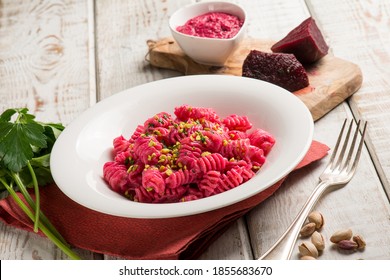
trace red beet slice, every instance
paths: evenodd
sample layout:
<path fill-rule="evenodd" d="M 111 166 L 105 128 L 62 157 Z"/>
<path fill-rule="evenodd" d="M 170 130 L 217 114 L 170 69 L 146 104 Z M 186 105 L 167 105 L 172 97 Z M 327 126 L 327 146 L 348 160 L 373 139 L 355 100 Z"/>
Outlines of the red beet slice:
<path fill-rule="evenodd" d="M 314 19 L 310 17 L 304 21 L 298 26 L 292 30 L 282 39 L 273 45 L 270 49 L 274 52 L 281 53 L 290 53 L 294 54 L 297 59 L 302 63 L 312 63 L 317 61 L 328 53 L 329 48 L 324 39 Z"/>
<path fill-rule="evenodd" d="M 242 76 L 247 77 L 254 78 L 272 83 L 291 91 L 295 91 L 303 88 L 309 85 L 309 82 L 307 74 L 301 63 L 297 60 L 293 54 L 277 53 L 267 53 L 256 50 L 252 50 L 244 60 Z"/>

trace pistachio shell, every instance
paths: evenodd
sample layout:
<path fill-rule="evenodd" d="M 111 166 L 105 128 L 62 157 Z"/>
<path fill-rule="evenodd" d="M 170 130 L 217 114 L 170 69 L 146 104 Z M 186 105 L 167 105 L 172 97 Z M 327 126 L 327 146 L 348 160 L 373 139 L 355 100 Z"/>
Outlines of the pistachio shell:
<path fill-rule="evenodd" d="M 353 236 L 352 240 L 357 243 L 358 246 L 357 249 L 362 250 L 365 248 L 366 244 L 365 240 L 359 235 L 354 235 L 356 236 Z"/>
<path fill-rule="evenodd" d="M 307 237 L 311 235 L 315 231 L 315 227 L 316 227 L 315 223 L 309 223 L 305 225 L 304 225 L 300 231 L 300 235 L 303 237 Z"/>
<path fill-rule="evenodd" d="M 304 241 L 306 242 L 302 242 L 298 247 L 299 251 L 302 257 L 303 256 L 310 256 L 316 258 L 318 257 L 318 251 L 316 247 L 315 247 L 313 243 Z"/>
<path fill-rule="evenodd" d="M 325 242 L 324 238 L 320 232 L 316 231 L 312 234 L 311 238 L 311 242 L 314 244 L 318 251 L 320 251 L 324 250 L 325 246 Z"/>
<path fill-rule="evenodd" d="M 303 256 L 299 259 L 302 260 L 317 260 L 317 259 L 311 256 Z"/>
<path fill-rule="evenodd" d="M 350 240 L 352 237 L 352 230 L 350 229 L 344 229 L 336 232 L 330 237 L 330 241 L 334 243 L 337 243 L 343 240 Z"/>
<path fill-rule="evenodd" d="M 324 224 L 324 218 L 322 214 L 320 212 L 316 211 L 312 211 L 308 216 L 308 217 L 309 222 L 312 222 L 316 224 L 316 228 L 317 230 L 322 228 Z"/>

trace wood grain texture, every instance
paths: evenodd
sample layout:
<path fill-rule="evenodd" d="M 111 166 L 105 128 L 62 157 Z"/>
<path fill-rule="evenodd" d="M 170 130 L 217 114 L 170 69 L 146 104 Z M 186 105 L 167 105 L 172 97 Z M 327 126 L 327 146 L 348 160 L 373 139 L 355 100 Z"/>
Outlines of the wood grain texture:
<path fill-rule="evenodd" d="M 63 252 L 55 247 L 51 241 L 34 233 L 7 226 L 2 223 L 0 225 L 0 259 L 3 260 L 67 260 L 68 258 Z M 73 250 L 83 259 L 102 259 L 99 255 L 82 249 L 74 248 Z"/>
<path fill-rule="evenodd" d="M 204 260 L 218 260 L 222 259 L 241 260 L 249 260 L 253 259 L 253 257 L 246 225 L 245 219 L 241 218 L 231 225 L 223 235 L 213 242 L 199 258 L 199 259 Z"/>
<path fill-rule="evenodd" d="M 180 75 L 177 71 L 152 68 L 145 57 L 148 51 L 147 40 L 171 36 L 167 25 L 169 17 L 178 7 L 198 1 L 192 0 L 157 0 L 71 1 L 2 1 L 0 7 L 0 112 L 8 107 L 27 106 L 42 120 L 59 121 L 67 124 L 91 104 L 125 89 L 147 82 Z M 327 194 L 316 207 L 325 215 L 326 223 L 322 233 L 328 238 L 333 231 L 347 227 L 365 237 L 368 246 L 365 251 L 348 255 L 341 254 L 329 244 L 320 259 L 390 259 L 389 236 L 383 233 L 389 232 L 390 216 L 389 204 L 382 185 L 389 186 L 390 156 L 386 144 L 389 134 L 389 67 L 390 63 L 389 36 L 389 4 L 387 0 L 375 1 L 348 0 L 344 1 L 294 0 L 271 1 L 265 0 L 248 1 L 240 0 L 229 0 L 241 4 L 248 12 L 249 22 L 246 34 L 248 38 L 276 41 L 312 14 L 322 30 L 334 56 L 356 63 L 361 68 L 364 78 L 362 88 L 350 98 L 315 123 L 314 138 L 332 147 L 344 117 L 369 120 L 367 147 L 363 154 L 356 176 L 344 189 Z M 200 259 L 246 259 L 257 258 L 268 249 L 293 219 L 310 192 L 314 187 L 327 159 L 323 159 L 303 170 L 293 173 L 275 194 L 233 225 L 205 251 Z M 0 224 L 0 259 L 67 259 L 64 255 L 45 238 Z M 104 257 L 81 250 L 82 256 L 87 259 Z M 299 258 L 295 250 L 294 259 Z M 99 95 L 95 99 L 95 89 Z"/>
<path fill-rule="evenodd" d="M 335 57 L 331 55 L 327 55 L 316 63 L 306 67 L 306 71 L 309 79 L 310 85 L 294 93 L 303 101 L 310 111 L 314 121 L 318 120 L 357 91 L 361 86 L 363 77 L 360 68 L 354 63 Z M 238 47 L 229 57 L 223 67 L 218 67 L 203 65 L 194 61 L 184 53 L 177 43 L 173 38 L 165 38 L 156 41 L 148 40 L 149 54 L 149 60 L 151 64 L 156 67 L 175 70 L 187 75 L 202 74 L 220 74 L 242 76 L 242 66 L 245 59 L 251 50 L 257 50 L 270 53 L 274 41 L 257 39 L 244 39 Z"/>
<path fill-rule="evenodd" d="M 86 1 L 3 1 L 1 8 L 0 40 L 0 111 L 12 107 L 28 107 L 40 120 L 60 121 L 66 124 L 88 107 L 90 98 L 89 89 L 88 39 L 87 8 Z"/>
<path fill-rule="evenodd" d="M 328 194 L 319 201 L 316 208 L 324 214 L 326 223 L 322 232 L 326 239 L 326 250 L 321 254 L 320 259 L 390 259 L 389 241 L 387 234 L 382 234 L 380 238 L 376 232 L 388 233 L 390 224 L 389 216 L 389 204 L 384 192 L 381 182 L 376 175 L 377 165 L 373 165 L 370 159 L 372 155 L 376 156 L 376 152 L 369 155 L 365 149 L 354 179 L 344 188 Z M 378 103 L 383 102 L 377 99 L 376 94 L 364 94 L 364 90 L 369 91 L 376 89 L 376 85 L 366 82 L 371 79 L 379 79 L 371 71 L 377 68 L 381 68 L 380 63 L 374 61 L 366 52 L 371 53 L 371 44 L 386 48 L 382 43 L 381 35 L 386 29 L 381 25 L 370 40 L 365 40 L 359 30 L 366 20 L 365 16 L 371 17 L 371 13 L 367 13 L 361 18 L 353 15 L 356 13 L 362 16 L 363 10 L 358 1 L 343 1 L 342 5 L 339 1 L 307 1 L 312 15 L 323 32 L 333 54 L 358 64 L 362 70 L 364 78 L 362 88 L 349 99 L 352 109 L 358 104 L 371 103 L 372 114 L 378 114 Z M 276 193 L 273 198 L 261 204 L 246 217 L 250 233 L 255 258 L 260 256 L 276 241 L 275 236 L 279 236 L 293 220 L 311 191 L 318 182 L 318 178 L 325 166 L 327 158 L 303 170 L 294 173 Z M 367 111 L 353 109 L 354 117 L 347 103 L 343 103 L 326 116 L 315 123 L 315 129 L 314 138 L 328 145 L 332 148 L 334 144 L 342 122 L 345 117 L 369 120 L 368 138 L 366 142 L 369 149 L 373 140 L 371 131 L 377 128 L 383 131 L 387 125 L 373 121 Z M 335 230 L 349 228 L 365 237 L 368 242 L 366 250 L 352 254 L 342 254 L 329 241 L 330 236 Z M 372 2 L 364 2 L 374 10 L 376 5 Z M 381 154 L 385 153 L 384 158 L 388 155 L 385 148 L 381 146 Z M 299 259 L 296 247 L 292 259 Z M 384 82 L 381 78 L 384 73 L 380 73 L 380 89 Z M 388 17 L 380 19 L 389 23 Z M 303 240 L 298 239 L 297 244 Z M 382 9 L 382 15 L 386 14 Z"/>
<path fill-rule="evenodd" d="M 87 1 L 1 1 L 0 12 L 0 112 L 12 107 L 27 107 L 40 121 L 60 122 L 67 124 L 87 108 L 90 104 L 90 75 L 88 49 L 88 12 Z M 50 242 L 44 238 L 3 225 L 1 225 L 0 244 L 0 259 L 29 259 L 33 258 L 52 259 L 60 259 L 67 258 Z M 89 251 L 84 254 L 89 258 L 93 256 Z"/>
<path fill-rule="evenodd" d="M 389 232 L 390 228 L 389 218 L 390 207 L 381 185 L 375 173 L 375 168 L 366 149 L 363 154 L 358 166 L 357 172 L 352 180 L 344 188 L 328 193 L 322 197 L 314 208 L 324 214 L 325 224 L 321 232 L 325 236 L 326 248 L 318 259 L 323 260 L 388 259 L 390 258 L 390 237 L 384 232 Z M 304 169 L 294 172 L 270 200 L 265 201 L 247 215 L 247 222 L 251 238 L 255 258 L 260 257 L 277 239 L 291 223 L 318 182 L 318 178 L 324 169 L 330 156 Z M 353 118 L 348 105 L 344 103 L 315 123 L 314 139 L 327 144 L 330 148 L 334 147 L 338 133 L 345 117 Z M 328 239 L 336 230 L 351 228 L 354 233 L 363 236 L 367 242 L 367 248 L 363 251 L 359 251 L 349 255 L 338 251 Z M 307 238 L 298 238 L 293 252 L 292 259 L 299 259 L 297 245 L 303 241 L 307 241 Z"/>
<path fill-rule="evenodd" d="M 191 3 L 194 1 L 166 1 L 160 0 L 150 1 L 100 1 L 96 2 L 96 36 L 97 58 L 97 74 L 99 98 L 100 100 L 125 89 L 144 83 L 176 75 L 172 72 L 157 71 L 151 68 L 146 60 L 148 49 L 145 43 L 148 39 L 167 34 L 169 31 L 167 23 L 170 14 L 183 5 Z"/>
<path fill-rule="evenodd" d="M 390 61 L 390 39 L 389 35 L 390 29 L 390 1 L 360 1 L 354 0 L 338 2 L 334 1 L 327 4 L 315 0 L 309 2 L 310 9 L 321 22 L 323 32 L 330 42 L 333 54 L 357 63 L 362 69 L 364 79 L 362 87 L 357 94 L 352 97 L 349 102 L 356 118 L 370 121 L 368 145 L 377 170 L 389 198 L 390 198 L 390 155 L 388 147 L 388 140 L 390 133 L 390 69 L 388 65 Z"/>

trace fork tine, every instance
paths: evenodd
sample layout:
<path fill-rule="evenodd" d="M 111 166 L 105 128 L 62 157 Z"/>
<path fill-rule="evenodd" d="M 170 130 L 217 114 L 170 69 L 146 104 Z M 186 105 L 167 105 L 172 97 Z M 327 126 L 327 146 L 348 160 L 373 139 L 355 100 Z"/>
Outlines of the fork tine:
<path fill-rule="evenodd" d="M 359 120 L 356 127 L 354 136 L 350 147 L 348 155 L 346 159 L 346 163 L 345 170 L 348 166 L 352 166 L 353 165 L 349 163 L 351 163 L 352 155 L 355 149 L 355 146 L 358 134 L 359 134 L 359 127 L 360 129 L 361 120 Z"/>
<path fill-rule="evenodd" d="M 348 173 L 352 176 L 357 166 L 360 156 L 364 142 L 364 137 L 366 132 L 367 122 L 365 122 L 360 142 L 358 147 L 356 147 L 361 121 L 359 121 L 351 139 L 350 140 L 354 120 L 352 119 L 347 128 L 347 119 L 345 119 L 340 132 L 331 156 L 329 161 L 320 177 L 320 180 L 324 180 L 334 172 L 341 173 Z"/>
<path fill-rule="evenodd" d="M 332 166 L 335 168 L 337 166 L 338 167 L 341 169 L 342 169 L 341 166 L 343 163 L 344 156 L 347 146 L 348 146 L 349 138 L 351 134 L 353 122 L 353 120 L 351 120 L 348 128 L 347 135 L 345 137 L 343 146 L 341 151 L 340 152 L 336 165 L 336 166 Z"/>
<path fill-rule="evenodd" d="M 350 171 L 353 172 L 356 170 L 358 161 L 359 161 L 362 149 L 364 142 L 364 140 L 366 132 L 367 125 L 367 121 L 365 121 L 364 125 L 363 130 L 360 141 L 355 157 L 355 160 L 354 160 L 351 168 Z M 359 127 L 359 125 L 357 128 L 357 132 Z M 360 124 L 360 121 L 359 122 Z"/>
<path fill-rule="evenodd" d="M 330 158 L 328 163 L 325 169 L 329 168 L 330 167 L 334 164 L 334 160 L 338 150 L 339 146 L 341 142 L 342 137 L 344 133 L 345 126 L 347 121 L 347 119 L 344 120 L 344 121 L 341 129 L 336 143 Z"/>

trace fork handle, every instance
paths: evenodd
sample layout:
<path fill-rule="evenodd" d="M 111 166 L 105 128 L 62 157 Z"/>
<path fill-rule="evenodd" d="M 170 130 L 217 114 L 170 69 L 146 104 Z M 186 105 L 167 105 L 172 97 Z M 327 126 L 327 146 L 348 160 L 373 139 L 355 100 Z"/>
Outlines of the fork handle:
<path fill-rule="evenodd" d="M 316 187 L 313 191 L 296 217 L 292 223 L 288 228 L 272 247 L 263 255 L 258 260 L 286 260 L 290 259 L 296 240 L 301 229 L 308 215 L 311 211 L 321 196 L 327 188 L 329 184 L 328 181 L 321 181 Z"/>

